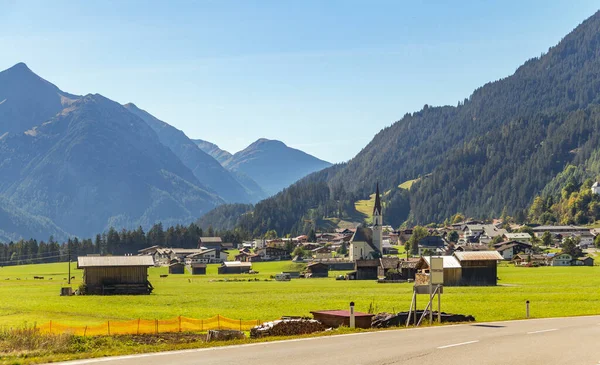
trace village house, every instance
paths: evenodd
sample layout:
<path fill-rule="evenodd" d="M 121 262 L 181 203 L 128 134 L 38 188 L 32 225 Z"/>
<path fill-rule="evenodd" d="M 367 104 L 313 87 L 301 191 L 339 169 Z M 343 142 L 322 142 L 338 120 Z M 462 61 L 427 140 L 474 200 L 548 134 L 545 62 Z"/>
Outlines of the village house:
<path fill-rule="evenodd" d="M 573 259 L 571 255 L 564 253 L 559 253 L 555 254 L 549 254 L 548 257 L 547 261 L 549 266 L 571 266 L 572 264 Z"/>
<path fill-rule="evenodd" d="M 536 237 L 540 237 L 546 232 L 557 234 L 564 236 L 572 233 L 576 233 L 580 232 L 589 231 L 589 229 L 585 227 L 569 225 L 567 226 L 557 226 L 543 225 L 545 226 L 540 226 L 532 228 Z"/>
<path fill-rule="evenodd" d="M 438 236 L 427 236 L 418 241 L 418 254 L 421 255 L 431 253 L 435 255 L 443 254 L 445 250 L 445 242 L 442 237 Z"/>
<path fill-rule="evenodd" d="M 189 266 L 189 265 L 199 263 L 221 263 L 227 260 L 228 252 L 215 249 L 208 249 L 199 252 L 193 253 L 185 257 L 184 263 Z"/>
<path fill-rule="evenodd" d="M 588 230 L 589 231 L 573 232 L 575 233 L 564 234 L 562 239 L 563 243 L 568 238 L 579 240 L 579 242 L 578 246 L 583 249 L 589 248 L 594 246 L 594 242 L 595 236 Z"/>
<path fill-rule="evenodd" d="M 271 247 L 267 246 L 267 247 L 256 250 L 255 252 L 261 257 L 262 261 L 266 261 L 283 260 L 290 257 L 289 253 L 285 249 L 277 247 Z"/>
<path fill-rule="evenodd" d="M 522 266 L 530 265 L 533 266 L 545 266 L 547 263 L 547 256 L 542 254 L 518 254 L 514 256 L 512 260 L 515 265 Z"/>
<path fill-rule="evenodd" d="M 326 247 L 320 247 L 316 248 L 311 251 L 312 255 L 313 258 L 320 259 L 324 259 L 331 258 L 332 256 L 332 252 L 330 248 Z"/>
<path fill-rule="evenodd" d="M 506 241 L 516 241 L 526 243 L 530 243 L 530 242 L 532 238 L 530 234 L 525 232 L 521 233 L 505 233 L 503 237 L 504 237 Z"/>
<path fill-rule="evenodd" d="M 382 250 L 384 255 L 396 255 L 399 253 L 398 249 L 392 246 L 390 242 L 390 240 L 383 240 L 382 245 Z"/>
<path fill-rule="evenodd" d="M 164 248 L 160 246 L 156 245 L 150 247 L 139 250 L 138 253 L 139 256 L 143 256 L 147 255 L 152 257 L 154 261 L 154 266 L 165 266 L 169 265 L 170 260 L 175 257 L 175 256 L 171 248 Z"/>
<path fill-rule="evenodd" d="M 400 261 L 400 271 L 403 279 L 407 280 L 410 279 L 415 279 L 415 275 L 417 271 L 416 267 L 418 262 L 420 261 L 420 258 L 409 258 Z"/>
<path fill-rule="evenodd" d="M 246 262 L 257 262 L 261 261 L 261 257 L 260 255 L 248 252 L 240 252 L 239 254 L 235 256 L 235 261 Z"/>
<path fill-rule="evenodd" d="M 586 256 L 584 257 L 580 257 L 575 260 L 574 261 L 574 265 L 577 266 L 593 266 L 594 264 L 594 260 L 592 257 Z"/>
<path fill-rule="evenodd" d="M 84 270 L 83 279 L 86 294 L 150 294 L 153 288 L 148 280 L 148 267 L 154 266 L 154 261 L 151 256 L 97 256 L 93 257 L 87 256 L 78 257 L 77 268 Z"/>
<path fill-rule="evenodd" d="M 505 242 L 498 243 L 494 245 L 495 250 L 501 255 L 502 255 L 505 260 L 512 260 L 514 256 L 520 253 L 529 254 L 533 254 L 533 248 L 531 244 L 517 241 L 507 241 Z"/>

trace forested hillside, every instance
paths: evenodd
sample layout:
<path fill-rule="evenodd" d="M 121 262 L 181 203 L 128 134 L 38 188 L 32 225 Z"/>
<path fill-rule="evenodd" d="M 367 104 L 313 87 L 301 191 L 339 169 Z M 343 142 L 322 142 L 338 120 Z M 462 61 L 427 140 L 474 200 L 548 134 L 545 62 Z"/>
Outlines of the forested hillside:
<path fill-rule="evenodd" d="M 596 13 L 543 55 L 527 61 L 511 76 L 482 86 L 455 106 L 434 107 L 426 105 L 418 112 L 406 114 L 403 118 L 378 133 L 370 143 L 346 165 L 325 170 L 324 179 L 307 178 L 288 189 L 312 190 L 319 184 L 332 190 L 342 185 L 346 194 L 364 198 L 373 193 L 376 180 L 389 193 L 390 199 L 385 209 L 384 221 L 394 224 L 406 218 L 411 225 L 442 221 L 457 212 L 482 218 L 498 216 L 503 212 L 513 215 L 527 209 L 534 197 L 553 184 L 553 180 L 570 164 L 579 167 L 584 166 L 600 145 L 600 14 Z M 268 211 L 254 209 L 253 216 L 261 215 L 261 219 L 248 226 L 251 230 L 277 229 L 268 219 L 280 221 L 274 214 L 292 217 L 289 212 L 307 208 L 302 213 L 298 212 L 293 217 L 304 219 L 318 206 L 325 206 L 332 197 L 326 194 L 307 205 L 297 200 L 297 207 L 286 209 L 287 201 L 279 195 L 260 203 L 273 208 Z M 409 194 L 397 192 L 399 183 L 425 176 L 410 188 Z M 283 224 L 283 229 L 293 230 L 300 222 Z"/>

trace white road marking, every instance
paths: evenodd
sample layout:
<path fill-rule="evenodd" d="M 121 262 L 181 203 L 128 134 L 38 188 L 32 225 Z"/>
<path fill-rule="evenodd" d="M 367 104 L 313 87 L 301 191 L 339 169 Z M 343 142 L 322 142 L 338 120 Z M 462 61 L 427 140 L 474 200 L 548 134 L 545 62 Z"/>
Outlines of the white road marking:
<path fill-rule="evenodd" d="M 448 345 L 438 347 L 438 349 L 444 349 L 459 346 L 476 343 L 480 341 L 478 340 L 473 340 L 475 341 L 471 341 L 460 343 Z"/>
<path fill-rule="evenodd" d="M 527 332 L 527 334 L 535 334 L 549 332 L 553 331 L 557 331 L 558 329 L 554 328 L 556 329 L 550 329 L 535 331 L 531 332 Z"/>

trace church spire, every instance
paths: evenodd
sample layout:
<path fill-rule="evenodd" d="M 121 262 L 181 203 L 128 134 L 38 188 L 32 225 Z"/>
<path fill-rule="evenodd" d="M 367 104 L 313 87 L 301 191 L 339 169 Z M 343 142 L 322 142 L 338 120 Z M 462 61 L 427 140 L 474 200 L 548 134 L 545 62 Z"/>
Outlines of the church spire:
<path fill-rule="evenodd" d="M 373 213 L 374 216 L 381 215 L 382 211 L 380 198 L 379 187 L 378 182 L 377 181 L 376 193 L 375 202 Z"/>

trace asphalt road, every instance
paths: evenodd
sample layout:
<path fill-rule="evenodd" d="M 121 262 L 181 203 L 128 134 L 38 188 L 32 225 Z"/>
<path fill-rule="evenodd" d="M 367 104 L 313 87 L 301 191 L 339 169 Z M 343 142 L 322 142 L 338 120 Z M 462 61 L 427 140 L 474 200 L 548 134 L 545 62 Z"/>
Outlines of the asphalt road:
<path fill-rule="evenodd" d="M 494 364 L 561 365 L 569 364 L 600 365 L 600 316 L 579 317 L 483 323 L 385 331 L 235 346 L 94 359 L 68 362 L 63 364 L 150 365 L 176 364 L 181 365 L 201 364 L 238 365 L 284 365 L 337 364 L 386 365 L 399 364 L 490 365 Z"/>

